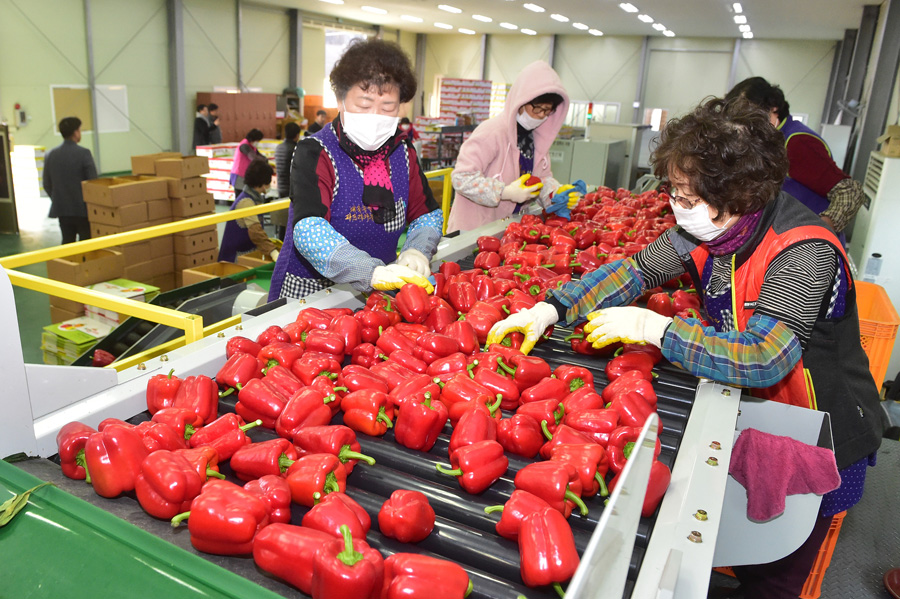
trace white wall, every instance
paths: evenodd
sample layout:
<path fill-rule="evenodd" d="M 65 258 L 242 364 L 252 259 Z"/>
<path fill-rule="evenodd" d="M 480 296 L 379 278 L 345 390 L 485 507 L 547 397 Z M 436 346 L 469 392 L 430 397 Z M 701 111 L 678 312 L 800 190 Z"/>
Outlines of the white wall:
<path fill-rule="evenodd" d="M 287 11 L 282 9 L 273 9 L 245 3 L 242 13 L 242 76 L 245 87 L 262 88 L 262 93 L 274 93 L 281 94 L 288 85 L 290 45 L 289 20 Z"/>
<path fill-rule="evenodd" d="M 307 95 L 322 95 L 324 90 L 325 66 L 325 33 L 323 29 L 315 27 L 303 26 L 301 59 L 302 63 L 302 86 Z"/>
<path fill-rule="evenodd" d="M 632 107 L 635 97 L 641 57 L 642 37 L 601 37 L 568 35 L 558 37 L 555 53 L 555 67 L 572 100 L 617 102 L 621 104 L 620 122 L 631 122 Z"/>
<path fill-rule="evenodd" d="M 424 79 L 419 83 L 424 93 L 424 111 L 428 115 L 432 99 L 437 91 L 436 82 L 440 77 L 475 79 L 479 79 L 481 75 L 481 36 L 472 36 L 460 34 L 428 34 L 426 40 Z"/>
<path fill-rule="evenodd" d="M 519 34 L 517 35 L 494 35 L 490 36 L 486 78 L 498 83 L 510 84 L 514 83 L 522 69 L 536 60 L 549 61 L 552 41 L 552 36 L 528 36 Z"/>

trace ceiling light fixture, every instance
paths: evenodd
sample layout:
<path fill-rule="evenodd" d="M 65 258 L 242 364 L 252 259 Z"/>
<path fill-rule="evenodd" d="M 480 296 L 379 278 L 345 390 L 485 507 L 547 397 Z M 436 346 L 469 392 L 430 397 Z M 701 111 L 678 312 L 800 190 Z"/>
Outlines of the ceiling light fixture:
<path fill-rule="evenodd" d="M 492 22 L 494 20 L 491 18 L 486 16 L 475 14 L 474 16 L 473 14 L 473 19 L 483 22 L 488 23 Z"/>
<path fill-rule="evenodd" d="M 749 31 L 743 33 L 743 38 L 748 39 L 752 39 L 754 36 L 755 35 L 751 32 Z"/>
<path fill-rule="evenodd" d="M 544 8 L 538 5 L 531 3 L 525 3 L 523 6 L 524 8 L 533 12 L 540 13 L 546 12 Z"/>
<path fill-rule="evenodd" d="M 573 22 L 573 27 L 580 30 L 588 30 L 589 26 L 579 22 L 575 22 L 574 24 Z"/>
<path fill-rule="evenodd" d="M 604 35 L 602 31 L 595 29 L 591 28 L 593 29 L 589 29 L 588 33 L 594 36 L 602 36 Z"/>
<path fill-rule="evenodd" d="M 344 0 L 319 0 L 326 3 L 338 5 L 342 5 L 344 4 Z"/>
<path fill-rule="evenodd" d="M 660 23 L 655 23 L 651 26 L 656 30 L 659 31 L 663 32 L 662 31 L 666 30 L 666 26 Z"/>
<path fill-rule="evenodd" d="M 653 23 L 654 19 L 648 15 L 644 14 L 642 14 L 638 16 L 639 20 L 645 23 Z"/>
<path fill-rule="evenodd" d="M 448 24 L 437 22 L 433 24 L 435 25 L 434 26 L 442 29 L 451 30 L 453 29 L 453 26 Z"/>
<path fill-rule="evenodd" d="M 746 24 L 747 22 L 747 17 L 743 15 L 738 15 L 734 16 L 734 22 L 737 24 Z"/>
<path fill-rule="evenodd" d="M 559 14 L 552 14 L 550 15 L 551 19 L 564 23 L 569 21 L 570 19 L 567 17 L 563 15 Z"/>
<path fill-rule="evenodd" d="M 747 32 L 751 31 L 751 28 L 749 24 L 739 25 L 739 31 L 743 32 Z"/>
<path fill-rule="evenodd" d="M 459 28 L 457 32 L 468 35 L 475 35 L 476 32 L 473 30 L 465 28 Z"/>
<path fill-rule="evenodd" d="M 503 28 L 513 30 L 517 30 L 518 26 L 514 25 L 514 24 L 506 22 L 502 22 L 498 25 Z"/>
<path fill-rule="evenodd" d="M 619 7 L 626 12 L 631 13 L 635 13 L 639 11 L 639 9 L 632 4 L 630 3 L 621 3 L 620 2 Z"/>
<path fill-rule="evenodd" d="M 667 37 L 675 37 L 675 33 L 669 30 L 665 30 L 664 32 L 663 30 L 663 35 Z"/>
<path fill-rule="evenodd" d="M 458 14 L 462 12 L 462 10 L 458 8 L 449 5 L 445 5 L 441 4 L 443 5 L 438 5 L 438 9 L 442 10 L 449 13 Z"/>
<path fill-rule="evenodd" d="M 743 12 L 742 6 L 741 4 L 736 2 L 737 3 L 733 3 L 733 9 L 736 14 L 739 14 Z"/>
<path fill-rule="evenodd" d="M 531 29 L 524 28 L 520 30 L 522 34 L 531 35 L 535 35 L 538 33 L 537 32 Z"/>
<path fill-rule="evenodd" d="M 361 6 L 361 10 L 371 13 L 376 14 L 380 14 L 382 15 L 387 14 L 387 10 L 381 8 L 369 6 Z"/>
<path fill-rule="evenodd" d="M 422 23 L 423 19 L 419 17 L 408 15 L 401 15 L 401 20 L 418 23 Z"/>

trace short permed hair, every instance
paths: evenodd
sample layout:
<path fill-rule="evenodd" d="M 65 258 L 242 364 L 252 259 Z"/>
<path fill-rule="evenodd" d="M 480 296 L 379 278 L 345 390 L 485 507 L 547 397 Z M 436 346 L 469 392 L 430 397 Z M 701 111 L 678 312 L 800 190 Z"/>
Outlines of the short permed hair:
<path fill-rule="evenodd" d="M 255 128 L 250 130 L 244 138 L 249 142 L 257 142 L 262 140 L 264 136 L 263 132 Z"/>
<path fill-rule="evenodd" d="M 78 117 L 66 117 L 61 120 L 59 124 L 59 130 L 63 139 L 70 139 L 78 129 L 80 129 L 82 122 Z"/>
<path fill-rule="evenodd" d="M 272 166 L 265 160 L 254 160 L 248 166 L 244 176 L 245 186 L 253 188 L 270 184 L 274 173 Z"/>
<path fill-rule="evenodd" d="M 704 102 L 687 115 L 668 121 L 659 138 L 651 157 L 655 175 L 663 180 L 676 171 L 684 175 L 691 183 L 694 193 L 716 209 L 731 214 L 745 214 L 758 211 L 777 196 L 788 171 L 788 164 L 783 135 L 769 123 L 767 113 L 740 96 L 733 100 L 714 98 Z"/>
<path fill-rule="evenodd" d="M 411 101 L 415 95 L 417 85 L 415 75 L 410 60 L 398 44 L 376 39 L 352 41 L 344 54 L 333 67 L 330 76 L 331 86 L 338 100 L 342 100 L 353 86 L 359 85 L 364 91 L 374 86 L 380 94 L 390 88 L 398 88 L 401 104 Z"/>
<path fill-rule="evenodd" d="M 772 84 L 762 77 L 751 77 L 740 82 L 729 91 L 725 98 L 727 100 L 732 100 L 738 97 L 743 97 L 755 105 L 767 111 L 767 112 L 774 108 L 780 122 L 790 115 L 790 108 L 780 87 Z"/>

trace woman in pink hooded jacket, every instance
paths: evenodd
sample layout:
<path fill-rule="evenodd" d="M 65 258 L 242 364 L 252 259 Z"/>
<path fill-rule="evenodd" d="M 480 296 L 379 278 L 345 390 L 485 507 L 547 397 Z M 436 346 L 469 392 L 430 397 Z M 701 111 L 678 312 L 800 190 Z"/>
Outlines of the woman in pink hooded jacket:
<path fill-rule="evenodd" d="M 552 176 L 548 152 L 567 115 L 569 99 L 556 72 L 545 61 L 537 61 L 524 68 L 510 89 L 503 112 L 478 126 L 469 139 L 462 144 L 452 179 L 456 195 L 448 220 L 448 231 L 470 230 L 518 212 L 524 203 L 536 199 L 543 206 L 549 205 L 549 199 L 560 184 Z M 524 186 L 528 172 L 541 179 L 543 185 Z"/>

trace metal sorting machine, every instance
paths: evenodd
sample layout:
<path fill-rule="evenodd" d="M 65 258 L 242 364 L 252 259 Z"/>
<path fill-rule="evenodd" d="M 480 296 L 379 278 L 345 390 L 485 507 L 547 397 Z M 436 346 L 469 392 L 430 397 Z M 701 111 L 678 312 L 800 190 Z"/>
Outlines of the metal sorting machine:
<path fill-rule="evenodd" d="M 713 559 L 741 391 L 698 379 L 664 362 L 657 367 L 658 417 L 662 424 L 660 460 L 673 469 L 672 483 L 658 511 L 650 518 L 639 517 L 657 430 L 655 419 L 649 420 L 619 485 L 605 508 L 600 497 L 586 499 L 590 514 L 569 518 L 582 562 L 566 593 L 571 599 L 637 597 L 705 597 Z M 429 453 L 409 450 L 393 442 L 392 431 L 380 439 L 358 435 L 363 451 L 378 460 L 374 467 L 360 463 L 348 479 L 347 492 L 373 516 L 373 528 L 366 541 L 386 555 L 402 551 L 425 552 L 462 564 L 474 583 L 471 599 L 514 599 L 521 594 L 533 599 L 556 597 L 551 588 L 529 589 L 520 582 L 518 546 L 495 534 L 496 515 L 486 515 L 483 507 L 504 503 L 512 491 L 514 474 L 529 461 L 511 455 L 509 472 L 479 497 L 462 492 L 455 480 L 436 471 L 436 463 L 446 463 L 450 425 Z M 0 435 L 19 450 L 47 458 L 56 453 L 55 435 L 62 425 L 75 419 L 93 425 L 110 416 L 138 422 L 147 419 L 145 392 L 148 377 L 173 368 L 179 376 L 202 374 L 213 376 L 224 362 L 226 338 L 237 335 L 254 338 L 269 325 L 289 323 L 303 307 L 362 307 L 361 297 L 338 286 L 253 316 L 245 315 L 243 323 L 137 367 L 118 373 L 105 369 L 23 366 L 21 377 L 31 404 L 31 418 L 22 410 L 14 413 Z M 268 596 L 263 587 L 285 597 L 303 597 L 302 593 L 257 569 L 251 559 L 215 556 L 196 552 L 190 545 L 187 529 L 176 530 L 144 513 L 133 496 L 109 500 L 97 496 L 83 481 L 67 480 L 50 460 L 29 460 L 19 467 L 180 547 L 258 584 L 261 596 Z M 425 492 L 437 514 L 436 530 L 418 545 L 406 545 L 380 535 L 377 529 L 377 512 L 393 490 L 402 488 Z M 554 368 L 562 362 L 584 366 L 592 370 L 598 390 L 606 384 L 605 360 L 573 353 L 563 338 L 571 331 L 558 327 L 549 341 L 537 347 L 532 354 L 544 358 Z M 435 260 L 471 261 L 471 251 L 479 235 L 502 233 L 508 221 L 500 221 L 441 242 Z M 249 433 L 255 442 L 275 437 L 274 431 L 258 428 Z M 292 522 L 299 523 L 306 508 L 295 505 Z M 233 400 L 220 401 L 220 412 L 233 411 Z M 233 479 L 226 464 L 222 472 Z"/>

